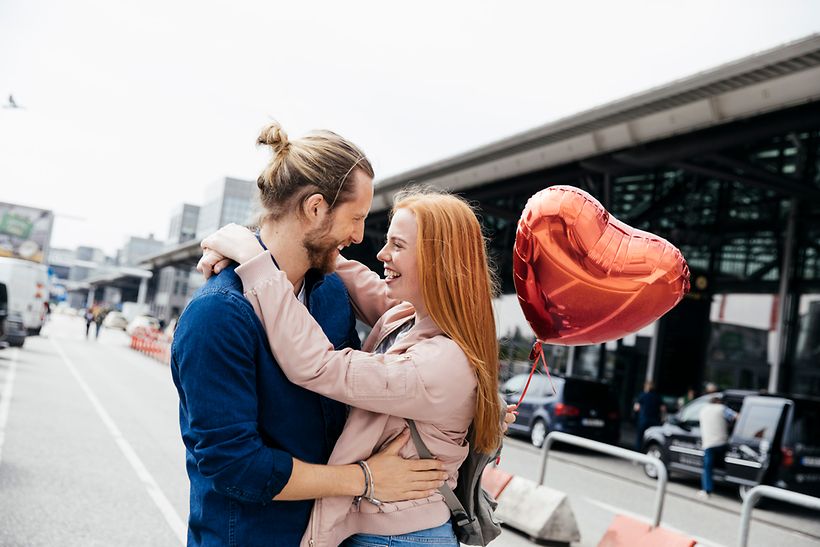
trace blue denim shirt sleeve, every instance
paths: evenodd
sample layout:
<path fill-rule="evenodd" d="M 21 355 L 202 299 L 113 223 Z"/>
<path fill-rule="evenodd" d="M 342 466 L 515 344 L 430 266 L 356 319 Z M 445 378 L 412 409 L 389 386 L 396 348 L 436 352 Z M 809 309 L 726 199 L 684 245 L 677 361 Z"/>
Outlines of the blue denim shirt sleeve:
<path fill-rule="evenodd" d="M 220 494 L 245 502 L 267 503 L 285 487 L 291 475 L 293 462 L 289 453 L 264 445 L 257 429 L 258 412 L 255 355 L 258 344 L 252 309 L 240 296 L 223 291 L 213 291 L 196 297 L 185 312 L 185 320 L 176 331 L 172 352 L 174 378 L 180 393 L 181 420 L 185 422 L 194 447 L 192 454 L 200 472 Z"/>

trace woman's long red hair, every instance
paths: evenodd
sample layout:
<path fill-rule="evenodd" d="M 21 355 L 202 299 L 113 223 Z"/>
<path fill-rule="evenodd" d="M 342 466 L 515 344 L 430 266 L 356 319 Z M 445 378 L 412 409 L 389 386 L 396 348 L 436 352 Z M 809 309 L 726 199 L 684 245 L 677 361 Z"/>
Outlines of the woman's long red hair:
<path fill-rule="evenodd" d="M 496 282 L 488 261 L 485 239 L 475 212 L 464 200 L 454 195 L 424 191 L 404 192 L 397 197 L 393 210 L 408 209 L 414 214 L 418 227 L 417 242 L 419 276 L 422 294 L 428 313 L 437 326 L 463 350 L 474 369 L 478 384 L 474 419 L 475 449 L 488 454 L 497 448 L 501 435 L 501 404 L 498 394 L 498 346 L 492 300 L 496 293 Z"/>

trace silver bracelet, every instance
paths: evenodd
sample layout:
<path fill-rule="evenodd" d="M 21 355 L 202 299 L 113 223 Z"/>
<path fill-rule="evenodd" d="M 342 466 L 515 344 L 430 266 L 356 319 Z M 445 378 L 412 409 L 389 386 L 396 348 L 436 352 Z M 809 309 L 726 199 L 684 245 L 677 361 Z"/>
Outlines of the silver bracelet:
<path fill-rule="evenodd" d="M 364 477 L 365 486 L 362 494 L 355 497 L 358 498 L 366 497 L 370 489 L 371 485 L 370 481 L 371 481 L 369 472 L 365 462 L 360 460 L 356 462 L 362 470 Z"/>
<path fill-rule="evenodd" d="M 361 461 L 367 477 L 369 485 L 369 492 L 364 496 L 367 501 L 374 505 L 378 506 L 382 504 L 382 502 L 374 497 L 375 488 L 375 484 L 373 476 L 369 466 L 366 461 Z"/>

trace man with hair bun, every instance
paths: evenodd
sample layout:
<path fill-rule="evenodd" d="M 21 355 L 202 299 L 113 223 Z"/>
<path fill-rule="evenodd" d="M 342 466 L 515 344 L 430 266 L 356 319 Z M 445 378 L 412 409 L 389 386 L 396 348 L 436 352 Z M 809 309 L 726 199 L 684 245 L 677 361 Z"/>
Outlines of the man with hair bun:
<path fill-rule="evenodd" d="M 314 499 L 335 496 L 357 496 L 373 488 L 381 501 L 416 499 L 429 495 L 429 484 L 441 484 L 443 463 L 433 460 L 405 460 L 397 455 L 409 436 L 403 434 L 380 453 L 368 458 L 369 475 L 358 464 L 325 466 L 344 425 L 347 411 L 344 405 L 290 383 L 273 356 L 261 321 L 257 318 L 232 264 L 222 261 L 214 265 L 221 275 L 212 277 L 196 292 L 179 320 L 172 347 L 171 370 L 180 398 L 180 423 L 190 484 L 189 546 L 232 545 L 297 546 L 306 530 Z M 259 241 L 294 287 L 294 293 L 320 325 L 335 348 L 360 348 L 346 288 L 333 272 L 340 249 L 362 240 L 365 220 L 373 198 L 373 172 L 370 162 L 354 144 L 329 131 L 315 132 L 291 141 L 278 123 L 271 123 L 262 130 L 257 143 L 272 147 L 272 159 L 257 181 L 263 212 L 259 220 Z"/>

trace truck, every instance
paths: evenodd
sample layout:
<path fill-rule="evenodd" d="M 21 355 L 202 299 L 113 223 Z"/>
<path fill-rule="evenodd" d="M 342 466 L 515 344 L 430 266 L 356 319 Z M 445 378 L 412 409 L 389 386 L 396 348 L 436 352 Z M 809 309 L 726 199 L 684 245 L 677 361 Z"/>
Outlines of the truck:
<path fill-rule="evenodd" d="M 38 335 L 45 321 L 46 309 L 46 303 L 49 298 L 49 291 L 48 268 L 45 264 L 16 258 L 0 257 L 0 282 L 6 286 L 9 317 L 16 315 L 22 319 L 23 325 L 28 335 Z"/>

